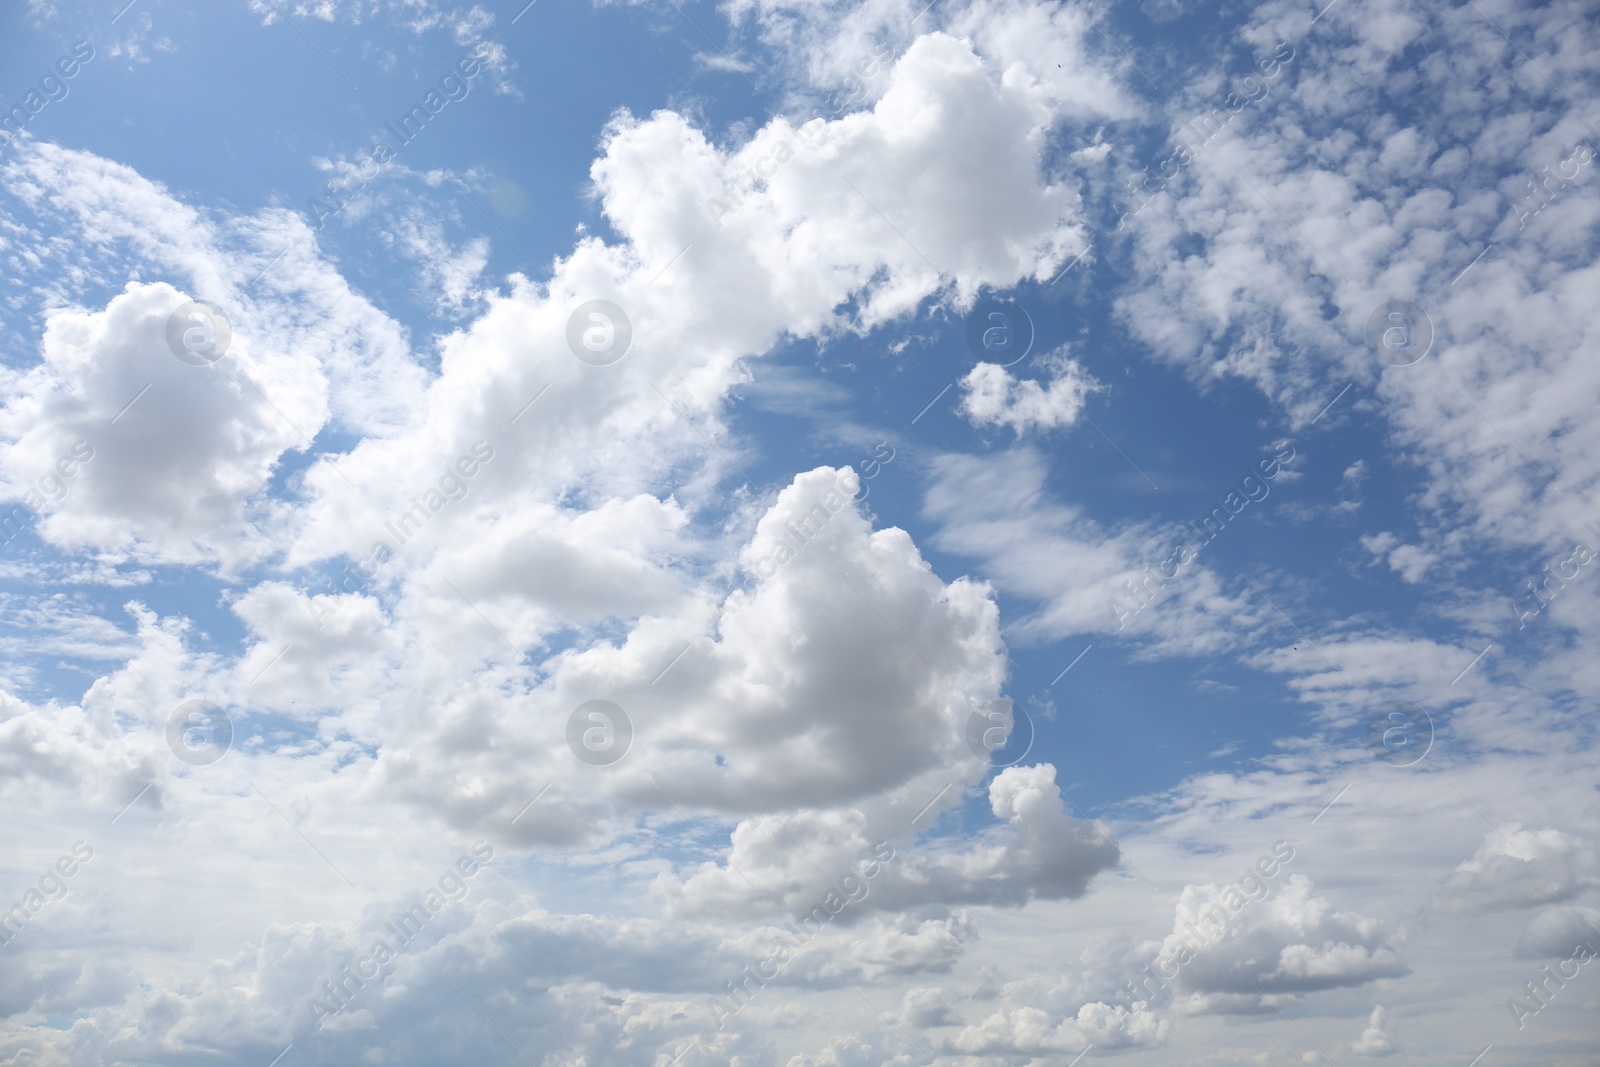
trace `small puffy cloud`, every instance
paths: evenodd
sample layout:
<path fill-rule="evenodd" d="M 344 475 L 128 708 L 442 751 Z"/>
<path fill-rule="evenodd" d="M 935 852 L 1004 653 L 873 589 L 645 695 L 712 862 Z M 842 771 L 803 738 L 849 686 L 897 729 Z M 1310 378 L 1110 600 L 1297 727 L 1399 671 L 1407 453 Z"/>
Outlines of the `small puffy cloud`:
<path fill-rule="evenodd" d="M 1369 553 L 1383 561 L 1408 584 L 1417 584 L 1440 556 L 1420 546 L 1401 543 L 1393 533 L 1385 531 L 1377 534 L 1361 536 L 1360 543 Z"/>
<path fill-rule="evenodd" d="M 948 973 L 978 934 L 978 924 L 963 910 L 943 918 L 920 920 L 911 915 L 878 916 L 869 926 L 864 936 L 853 942 L 850 948 L 850 961 L 867 978 L 876 980 L 888 975 L 906 975 L 928 973 Z"/>
<path fill-rule="evenodd" d="M 1504 831 L 1489 831 L 1473 857 L 1459 864 L 1438 895 L 1437 905 L 1442 911 L 1454 913 L 1508 910 L 1567 900 L 1587 889 L 1600 887 L 1600 855 L 1591 841 L 1551 827 L 1533 831 L 1511 822 Z"/>
<path fill-rule="evenodd" d="M 1183 890 L 1176 911 L 1173 932 L 1162 942 L 1157 957 L 1164 969 L 1179 965 L 1173 992 L 1175 1006 L 1187 1014 L 1252 1013 L 1270 1006 L 1277 997 L 1364 984 L 1375 979 L 1405 975 L 1411 970 L 1388 942 L 1382 924 L 1376 919 L 1336 909 L 1327 898 L 1314 895 L 1315 884 L 1304 875 L 1294 874 L 1275 896 L 1252 899 L 1236 886 L 1190 885 Z"/>
<path fill-rule="evenodd" d="M 1066 357 L 1063 349 L 1039 362 L 1048 375 L 1043 381 L 1015 378 L 1004 365 L 984 362 L 977 364 L 960 382 L 963 393 L 960 411 L 975 427 L 1008 426 L 1019 436 L 1031 430 L 1046 431 L 1075 424 L 1088 395 L 1103 388 L 1079 363 Z"/>
<path fill-rule="evenodd" d="M 904 1025 L 919 1028 L 954 1025 L 958 1023 L 951 997 L 943 987 L 917 987 L 907 990 L 902 997 L 900 1020 Z"/>
<path fill-rule="evenodd" d="M 1362 1057 L 1380 1057 L 1392 1054 L 1398 1050 L 1398 1046 L 1386 1031 L 1386 1011 L 1382 1004 L 1374 1007 L 1367 1026 L 1360 1037 L 1352 1045 L 1352 1052 Z"/>
<path fill-rule="evenodd" d="M 727 914 L 728 910 L 807 913 L 848 875 L 862 886 L 846 915 L 852 918 L 873 912 L 959 904 L 1016 907 L 1031 901 L 1082 897 L 1094 875 L 1115 866 L 1121 856 L 1108 837 L 1092 825 L 1072 818 L 1066 811 L 1052 764 L 1006 768 L 989 783 L 990 808 L 1002 824 L 982 833 L 968 845 L 908 851 L 875 845 L 864 813 L 855 810 L 783 813 L 746 818 L 732 833 L 732 849 L 726 866 L 708 863 L 683 880 L 663 871 L 653 888 L 675 914 Z M 854 896 L 847 886 L 838 893 Z"/>
<path fill-rule="evenodd" d="M 1171 1023 L 1149 1011 L 1142 1001 L 1131 1008 L 1099 1002 L 1084 1003 L 1074 1015 L 1057 1018 L 1041 1008 L 1026 1006 L 1001 1008 L 980 1022 L 965 1027 L 947 1041 L 947 1050 L 968 1055 L 1008 1056 L 1074 1054 L 1091 1045 L 1102 1049 L 1160 1045 L 1165 1041 Z"/>

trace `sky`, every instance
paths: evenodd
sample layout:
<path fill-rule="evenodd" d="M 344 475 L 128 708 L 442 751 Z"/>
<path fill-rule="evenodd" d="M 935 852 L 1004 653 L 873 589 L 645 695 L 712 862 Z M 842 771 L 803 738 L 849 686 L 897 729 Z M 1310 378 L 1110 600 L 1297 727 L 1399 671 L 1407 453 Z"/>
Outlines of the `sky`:
<path fill-rule="evenodd" d="M 0 24 L 0 1065 L 527 1065 L 539 1067 L 1071 1067 L 1075 1065 L 1600 1067 L 1600 768 L 1595 725 L 1600 599 L 1600 22 L 1584 0 L 1129 2 L 1010 0 L 533 0 L 10 0 Z"/>

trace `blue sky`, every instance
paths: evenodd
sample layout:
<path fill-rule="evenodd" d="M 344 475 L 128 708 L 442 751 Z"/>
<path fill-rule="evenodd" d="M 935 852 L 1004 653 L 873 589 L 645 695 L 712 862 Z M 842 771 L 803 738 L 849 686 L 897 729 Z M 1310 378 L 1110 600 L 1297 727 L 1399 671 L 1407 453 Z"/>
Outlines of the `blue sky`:
<path fill-rule="evenodd" d="M 1600 619 L 1596 340 L 1596 21 L 1581 3 L 1107 4 L 996 0 L 481 5 L 430 0 L 138 0 L 126 5 L 30 0 L 0 14 L 0 522 L 0 782 L 7 813 L 0 886 L 0 1063 L 433 1063 L 1066 1066 L 1084 1060 L 1600 1067 L 1600 826 L 1590 647 Z M 1034 337 L 1025 356 L 974 344 L 997 307 Z M 972 721 L 996 713 L 1013 737 L 988 759 L 968 747 Z M 1390 711 L 1419 731 L 1384 747 Z M 422 932 L 400 939 L 391 924 L 417 907 Z M 797 941 L 789 924 L 820 913 L 821 934 Z"/>

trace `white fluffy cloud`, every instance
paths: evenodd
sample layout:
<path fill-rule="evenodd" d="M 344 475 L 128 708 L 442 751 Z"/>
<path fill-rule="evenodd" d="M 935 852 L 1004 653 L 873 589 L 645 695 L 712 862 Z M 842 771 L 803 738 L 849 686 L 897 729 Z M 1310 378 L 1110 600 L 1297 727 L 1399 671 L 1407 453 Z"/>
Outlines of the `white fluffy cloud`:
<path fill-rule="evenodd" d="M 950 1051 L 968 1055 L 1031 1056 L 1081 1052 L 1091 1046 L 1112 1048 L 1159 1044 L 1165 1040 L 1169 1025 L 1140 1006 L 1132 1008 L 1095 1003 L 1083 1006 L 1073 1017 L 1054 1019 L 1042 1009 L 1023 1007 L 998 1011 L 979 1022 L 965 1027 L 950 1040 Z"/>
<path fill-rule="evenodd" d="M 1600 887 L 1600 857 L 1591 841 L 1553 827 L 1531 830 L 1514 823 L 1486 834 L 1473 857 L 1460 863 L 1438 894 L 1441 909 L 1458 912 L 1478 912 L 1529 907 L 1540 904 L 1569 900 L 1580 892 Z"/>
<path fill-rule="evenodd" d="M 1366 1027 L 1359 1038 L 1351 1045 L 1351 1051 L 1357 1055 L 1365 1057 L 1381 1057 L 1391 1055 L 1398 1051 L 1398 1047 L 1387 1032 L 1387 1012 L 1381 1004 L 1373 1008 Z"/>
<path fill-rule="evenodd" d="M 72 470 L 41 524 L 43 535 L 61 546 L 105 549 L 181 562 L 251 559 L 266 551 L 260 528 L 276 525 L 263 490 L 283 452 L 307 446 L 294 429 L 297 423 L 314 433 L 327 417 L 326 388 L 313 360 L 261 353 L 241 325 L 221 362 L 201 368 L 180 361 L 167 346 L 167 319 L 189 300 L 169 285 L 132 285 L 99 313 L 64 312 L 51 319 L 43 339 L 43 362 L 21 383 L 0 415 L 0 432 L 13 441 L 3 460 L 14 499 L 22 497 L 51 472 Z"/>
<path fill-rule="evenodd" d="M 1173 995 L 1176 1008 L 1187 1013 L 1261 1011 L 1275 996 L 1351 986 L 1408 973 L 1409 967 L 1390 944 L 1380 921 L 1337 909 L 1328 898 L 1314 895 L 1315 884 L 1303 874 L 1292 874 L 1278 891 L 1265 900 L 1236 911 L 1227 904 L 1226 890 L 1213 885 L 1189 886 L 1183 891 L 1176 911 L 1174 929 L 1161 945 L 1160 956 L 1178 961 L 1193 956 L 1179 971 Z M 1194 932 L 1213 929 L 1212 914 L 1220 908 L 1226 929 L 1195 952 L 1184 951 L 1195 939 Z"/>
<path fill-rule="evenodd" d="M 1015 377 L 1003 365 L 980 362 L 960 382 L 963 393 L 959 408 L 974 426 L 1008 426 L 1019 436 L 1030 430 L 1047 430 L 1074 425 L 1087 397 L 1100 386 L 1078 364 L 1059 353 L 1038 361 L 1048 375 L 1044 381 Z"/>
<path fill-rule="evenodd" d="M 1385 531 L 1374 535 L 1361 537 L 1361 545 L 1375 556 L 1382 560 L 1406 582 L 1413 585 L 1419 583 L 1437 560 L 1437 556 L 1415 545 L 1401 544 L 1393 533 Z"/>
<path fill-rule="evenodd" d="M 0 1058 L 45 1065 L 118 1061 L 66 999 L 139 1063 L 213 1054 L 237 1062 L 399 1062 L 540 1052 L 552 1063 L 879 1065 L 929 1050 L 944 1064 L 1064 1066 L 1090 1046 L 1154 1063 L 1173 1039 L 1264 1064 L 1301 1054 L 1238 1017 L 1292 1005 L 1308 1034 L 1365 1056 L 1404 1055 L 1383 1007 L 1398 985 L 1408 1047 L 1443 1032 L 1462 991 L 1516 989 L 1511 963 L 1563 954 L 1596 920 L 1595 814 L 1581 749 L 1561 733 L 1600 688 L 1581 640 L 1536 664 L 1495 657 L 1451 687 L 1482 642 L 1410 634 L 1361 616 L 1308 627 L 1317 655 L 1284 638 L 1281 619 L 1206 558 L 1124 625 L 1108 605 L 1177 546 L 1167 522 L 1100 518 L 1057 485 L 1043 450 L 920 457 L 931 546 L 974 563 L 975 579 L 865 510 L 843 470 L 772 470 L 727 416 L 745 362 L 787 343 L 867 330 L 1115 255 L 1132 277 L 1116 309 L 1134 338 L 1202 385 L 1230 376 L 1255 384 L 1302 429 L 1346 382 L 1425 477 L 1415 533 L 1377 532 L 1362 544 L 1426 599 L 1466 570 L 1462 527 L 1515 551 L 1569 538 L 1593 481 L 1594 186 L 1574 180 L 1522 230 L 1504 209 L 1520 178 L 1589 134 L 1473 11 L 1334 7 L 1308 38 L 1309 11 L 1274 2 L 1248 16 L 1246 50 L 1297 40 L 1292 71 L 1106 247 L 1092 220 L 1145 117 L 1142 54 L 1116 55 L 1122 31 L 1077 5 L 752 2 L 727 9 L 785 62 L 785 114 L 725 132 L 686 109 L 614 116 L 590 176 L 617 243 L 585 238 L 540 281 L 488 288 L 484 239 L 453 243 L 420 207 L 392 227 L 443 323 L 436 353 L 359 293 L 287 211 L 228 218 L 96 155 L 23 139 L 4 162 L 6 262 L 41 280 L 5 288 L 31 346 L 0 373 L 0 474 L 12 500 L 44 487 L 45 546 L 90 554 L 78 573 L 144 583 L 182 566 L 220 584 L 220 615 L 185 619 L 160 589 L 116 615 L 77 595 L 9 594 L 31 663 L 3 675 L 14 690 L 50 684 L 56 657 L 103 663 L 75 702 L 0 694 L 0 792 L 17 817 L 16 885 L 32 884 L 80 826 L 98 827 L 97 858 L 7 951 Z M 1068 814 L 1079 753 L 994 774 L 966 745 L 969 716 L 1010 692 L 1008 640 L 1083 634 L 1138 641 L 1142 655 L 1224 657 L 1283 683 L 1311 712 L 1306 730 L 1237 774 L 1204 773 L 1093 824 Z M 1289 820 L 1315 844 L 1269 899 L 1251 903 L 1151 1001 L 1118 1000 L 1119 987 L 1227 896 L 1215 880 L 1270 820 Z M 962 380 L 971 422 L 1023 434 L 1072 427 L 1097 383 L 1063 354 L 1034 371 L 980 364 Z M 496 859 L 319 1032 L 310 1004 L 481 835 Z M 1590 25 L 1574 4 L 1491 12 L 1577 100 L 1594 85 Z M 830 893 L 855 897 L 724 1030 L 705 1006 Z M 1375 763 L 1358 735 L 1373 702 L 1402 698 L 1437 711 L 1438 747 L 1417 769 Z M 1383 370 L 1361 346 L 1366 315 L 1391 294 L 1422 302 L 1438 334 L 1427 361 Z M 213 769 L 175 763 L 162 735 L 171 708 L 195 696 L 227 704 L 241 740 Z M 476 40 L 492 17 L 474 6 L 321 3 L 285 7 L 324 26 L 379 16 Z M 165 348 L 165 316 L 191 296 L 227 310 L 234 345 L 215 367 L 187 367 Z M 594 697 L 616 701 L 633 721 L 633 748 L 612 768 L 580 764 L 567 746 L 567 716 Z M 597 368 L 567 351 L 569 317 L 589 299 L 617 302 L 634 326 L 625 359 Z M 1437 770 L 1520 819 L 1483 836 Z M 1447 588 L 1427 604 L 1470 629 L 1502 604 Z M 1202 70 L 1168 117 L 1204 110 L 1224 76 Z M 1373 101 L 1393 89 L 1421 102 L 1421 117 L 1402 124 Z M 1575 590 L 1550 615 L 1586 633 L 1593 612 Z M 1352 464 L 1339 514 L 1366 512 Z M 95 451 L 68 476 L 54 465 L 82 439 Z M 870 879 L 858 873 L 880 841 L 895 848 Z"/>
<path fill-rule="evenodd" d="M 902 912 L 936 904 L 966 904 L 1019 907 L 1032 900 L 1081 897 L 1094 875 L 1115 865 L 1120 854 L 1103 830 L 1068 816 L 1050 764 L 1005 769 L 988 784 L 990 809 L 1002 825 L 969 844 L 904 855 L 882 863 L 848 913 L 851 918 L 883 910 Z M 654 887 L 674 912 L 700 915 L 775 908 L 803 915 L 875 853 L 866 815 L 856 811 L 779 814 L 744 821 L 734 831 L 726 865 L 707 864 L 683 881 L 663 873 Z"/>

